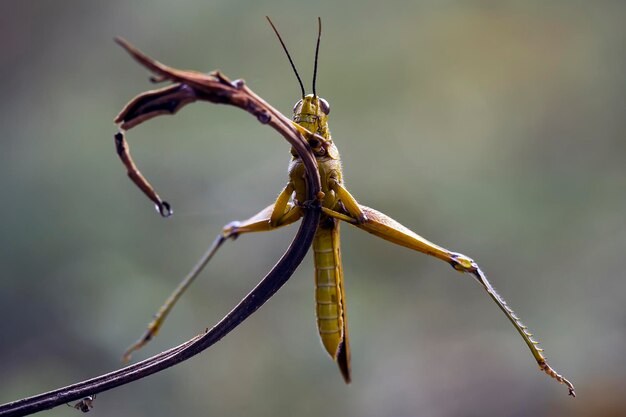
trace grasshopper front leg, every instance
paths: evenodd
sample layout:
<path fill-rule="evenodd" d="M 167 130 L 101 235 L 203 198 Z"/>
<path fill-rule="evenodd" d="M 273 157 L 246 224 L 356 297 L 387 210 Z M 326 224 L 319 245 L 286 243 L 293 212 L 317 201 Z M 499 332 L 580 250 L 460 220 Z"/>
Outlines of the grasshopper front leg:
<path fill-rule="evenodd" d="M 183 279 L 154 316 L 143 336 L 127 349 L 122 359 L 125 363 L 130 360 L 133 352 L 138 350 L 148 343 L 151 339 L 157 335 L 165 319 L 176 303 L 226 240 L 235 239 L 241 234 L 253 232 L 271 231 L 299 220 L 303 216 L 302 208 L 289 202 L 294 189 L 290 182 L 280 194 L 274 204 L 270 205 L 249 219 L 242 221 L 233 221 L 224 226 L 221 232 L 187 276 Z"/>

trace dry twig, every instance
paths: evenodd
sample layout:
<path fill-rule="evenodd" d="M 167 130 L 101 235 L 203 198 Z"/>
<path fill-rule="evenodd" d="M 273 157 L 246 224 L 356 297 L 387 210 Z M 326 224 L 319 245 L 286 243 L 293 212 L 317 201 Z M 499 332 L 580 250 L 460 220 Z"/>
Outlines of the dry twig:
<path fill-rule="evenodd" d="M 318 194 L 321 190 L 319 174 L 315 159 L 304 139 L 288 119 L 248 88 L 242 80 L 232 81 L 218 71 L 207 74 L 170 68 L 148 57 L 122 39 L 116 39 L 138 62 L 157 75 L 151 79 L 155 82 L 169 81 L 174 84 L 161 89 L 144 92 L 129 102 L 115 120 L 122 130 L 115 137 L 117 151 L 128 171 L 129 176 L 156 205 L 163 217 L 172 214 L 169 205 L 163 201 L 136 168 L 130 156 L 123 132 L 149 119 L 164 114 L 173 114 L 185 105 L 199 100 L 236 106 L 252 114 L 263 124 L 268 124 L 282 135 L 293 147 L 301 157 L 307 172 L 308 196 L 311 209 L 306 211 L 296 235 L 286 252 L 272 269 L 250 293 L 229 313 L 211 329 L 178 346 L 140 362 L 110 373 L 52 391 L 16 401 L 0 406 L 0 417 L 21 416 L 48 409 L 111 389 L 145 377 L 177 364 L 201 352 L 220 340 L 264 304 L 291 276 L 306 254 L 312 242 L 319 220 Z"/>

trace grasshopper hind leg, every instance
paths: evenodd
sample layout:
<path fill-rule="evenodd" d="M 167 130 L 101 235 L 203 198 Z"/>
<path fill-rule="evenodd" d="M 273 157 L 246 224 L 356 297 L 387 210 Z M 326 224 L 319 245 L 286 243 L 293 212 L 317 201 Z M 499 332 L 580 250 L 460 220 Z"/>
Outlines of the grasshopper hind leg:
<path fill-rule="evenodd" d="M 165 319 L 171 310 L 186 290 L 201 272 L 216 252 L 228 238 L 221 234 L 219 234 L 205 253 L 189 273 L 179 284 L 159 309 L 143 335 L 125 351 L 122 360 L 124 362 L 130 361 L 133 352 L 139 350 L 157 335 Z"/>
<path fill-rule="evenodd" d="M 218 235 L 204 254 L 194 267 L 180 283 L 167 299 L 154 316 L 143 335 L 125 351 L 122 361 L 127 362 L 131 359 L 132 353 L 140 349 L 157 335 L 165 319 L 179 299 L 205 267 L 225 241 L 236 238 L 243 233 L 271 231 L 299 220 L 303 214 L 301 208 L 288 202 L 292 192 L 292 188 L 288 185 L 279 196 L 276 202 L 245 221 L 233 221 L 223 227 L 222 232 Z"/>
<path fill-rule="evenodd" d="M 476 262 L 464 255 L 452 252 L 425 239 L 386 215 L 368 207 L 360 206 L 361 211 L 365 214 L 365 220 L 361 222 L 350 222 L 354 225 L 368 232 L 391 242 L 435 257 L 448 263 L 457 271 L 470 274 L 486 291 L 512 324 L 525 342 L 542 371 L 559 382 L 566 385 L 571 396 L 575 396 L 573 384 L 548 365 L 542 348 L 537 347 L 538 343 L 528 329 L 492 286 Z"/>

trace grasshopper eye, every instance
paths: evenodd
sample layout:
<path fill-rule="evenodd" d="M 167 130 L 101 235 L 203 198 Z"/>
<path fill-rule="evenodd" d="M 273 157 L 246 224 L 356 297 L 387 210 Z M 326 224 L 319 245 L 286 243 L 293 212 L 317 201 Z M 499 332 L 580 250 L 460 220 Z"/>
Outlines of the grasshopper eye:
<path fill-rule="evenodd" d="M 296 113 L 297 108 L 301 105 L 302 101 L 302 99 L 301 99 L 294 105 L 293 109 L 293 113 Z"/>
<path fill-rule="evenodd" d="M 328 102 L 324 99 L 320 97 L 319 100 L 320 106 L 324 114 L 328 115 L 330 112 L 330 106 Z"/>

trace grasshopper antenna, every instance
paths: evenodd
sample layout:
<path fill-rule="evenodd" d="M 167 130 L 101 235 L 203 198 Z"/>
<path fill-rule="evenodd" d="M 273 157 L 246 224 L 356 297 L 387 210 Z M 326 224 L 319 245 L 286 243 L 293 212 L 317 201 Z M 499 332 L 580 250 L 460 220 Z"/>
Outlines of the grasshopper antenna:
<path fill-rule="evenodd" d="M 303 99 L 305 96 L 305 90 L 301 79 L 299 75 L 295 65 L 288 51 L 286 46 L 281 37 L 275 26 L 268 15 L 266 18 L 273 29 L 279 40 L 288 58 L 294 72 L 298 80 L 301 90 Z M 319 39 L 318 42 L 319 45 Z"/>
<path fill-rule="evenodd" d="M 316 81 L 318 62 L 319 49 L 320 45 L 321 34 L 322 32 L 321 17 L 318 17 L 318 33 L 314 65 L 314 70 L 312 88 L 314 97 L 317 97 L 316 90 Z"/>

